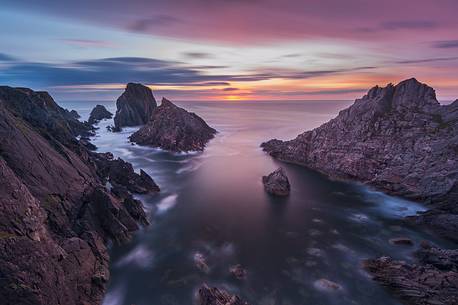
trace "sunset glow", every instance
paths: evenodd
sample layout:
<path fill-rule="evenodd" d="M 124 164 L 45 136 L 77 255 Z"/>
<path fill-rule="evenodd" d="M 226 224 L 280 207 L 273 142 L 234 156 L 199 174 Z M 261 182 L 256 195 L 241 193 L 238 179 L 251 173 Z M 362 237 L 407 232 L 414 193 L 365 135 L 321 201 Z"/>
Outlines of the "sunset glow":
<path fill-rule="evenodd" d="M 130 81 L 143 83 L 151 87 L 158 95 L 177 100 L 236 100 L 259 99 L 289 100 L 324 99 L 353 99 L 375 84 L 384 85 L 414 76 L 437 88 L 438 97 L 443 100 L 454 100 L 458 95 L 458 43 L 456 14 L 458 2 L 450 0 L 441 0 L 438 6 L 433 0 L 372 2 L 327 0 L 289 1 L 285 6 L 274 0 L 251 1 L 186 1 L 180 0 L 147 2 L 143 1 L 104 1 L 60 4 L 51 0 L 38 0 L 26 5 L 17 1 L 5 0 L 0 15 L 4 34 L 14 29 L 17 35 L 4 35 L 0 49 L 0 82 L 16 86 L 28 86 L 53 93 L 60 99 L 90 98 L 100 100 L 110 100 L 119 94 L 125 84 Z"/>

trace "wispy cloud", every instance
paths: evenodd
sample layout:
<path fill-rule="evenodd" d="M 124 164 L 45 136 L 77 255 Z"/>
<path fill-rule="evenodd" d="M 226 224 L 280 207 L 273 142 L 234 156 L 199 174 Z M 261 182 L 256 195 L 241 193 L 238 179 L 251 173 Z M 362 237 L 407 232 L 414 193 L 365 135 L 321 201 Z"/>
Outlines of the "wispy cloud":
<path fill-rule="evenodd" d="M 457 48 L 458 48 L 458 40 L 446 40 L 444 41 L 437 41 L 432 44 L 433 46 L 433 47 L 442 49 Z"/>
<path fill-rule="evenodd" d="M 81 39 L 59 39 L 59 41 L 61 41 L 67 44 L 79 47 L 86 48 L 90 47 L 101 48 L 111 48 L 116 47 L 114 43 L 102 40 Z"/>
<path fill-rule="evenodd" d="M 409 64 L 428 63 L 440 62 L 453 61 L 458 60 L 458 56 L 453 56 L 455 57 L 445 57 L 425 58 L 421 59 L 403 60 L 397 61 L 394 63 L 401 64 Z"/>

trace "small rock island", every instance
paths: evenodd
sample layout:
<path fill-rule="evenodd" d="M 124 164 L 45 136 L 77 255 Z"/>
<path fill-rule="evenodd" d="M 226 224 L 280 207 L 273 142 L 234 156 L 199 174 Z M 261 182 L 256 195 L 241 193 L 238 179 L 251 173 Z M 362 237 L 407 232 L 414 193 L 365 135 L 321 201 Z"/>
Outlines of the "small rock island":
<path fill-rule="evenodd" d="M 88 122 L 88 123 L 92 125 L 97 123 L 104 119 L 111 119 L 113 116 L 113 114 L 106 109 L 103 105 L 96 105 L 92 110 L 89 117 Z"/>
<path fill-rule="evenodd" d="M 157 104 L 151 89 L 141 84 L 133 83 L 128 83 L 124 92 L 116 101 L 117 110 L 114 118 L 115 130 L 119 130 L 123 127 L 130 126 L 137 126 L 146 124 L 157 106 Z"/>
<path fill-rule="evenodd" d="M 175 152 L 203 151 L 208 141 L 213 138 L 217 131 L 209 126 L 202 118 L 197 115 L 177 106 L 168 100 L 163 98 L 160 106 L 154 110 L 148 123 L 130 136 L 130 140 L 140 145 L 146 145 L 156 147 Z"/>
<path fill-rule="evenodd" d="M 264 186 L 265 190 L 270 194 L 277 196 L 288 196 L 290 192 L 290 184 L 287 176 L 284 170 L 281 167 L 276 170 L 267 176 L 263 176 L 262 179 Z"/>

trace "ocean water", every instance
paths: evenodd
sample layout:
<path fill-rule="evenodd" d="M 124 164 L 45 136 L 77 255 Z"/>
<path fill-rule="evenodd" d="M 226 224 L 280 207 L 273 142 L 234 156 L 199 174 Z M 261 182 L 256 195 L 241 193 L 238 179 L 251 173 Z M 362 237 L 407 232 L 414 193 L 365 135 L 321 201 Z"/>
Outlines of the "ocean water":
<path fill-rule="evenodd" d="M 417 246 L 421 240 L 426 239 L 447 247 L 445 242 L 404 224 L 401 217 L 426 209 L 421 205 L 383 194 L 358 184 L 334 181 L 300 166 L 278 162 L 266 155 L 258 146 L 270 138 L 289 139 L 304 131 L 318 126 L 333 117 L 352 102 L 346 101 L 306 101 L 299 102 L 184 102 L 179 105 L 201 116 L 219 132 L 203 153 L 176 154 L 149 147 L 143 147 L 130 144 L 127 137 L 138 128 L 126 128 L 120 133 L 110 133 L 105 129 L 113 121 L 101 121 L 97 134 L 92 140 L 101 152 L 111 151 L 115 155 L 132 163 L 136 169 L 142 168 L 153 177 L 162 190 L 156 195 L 138 197 L 143 201 L 151 222 L 150 226 L 136 233 L 132 242 L 126 245 L 111 247 L 111 280 L 103 305 L 184 305 L 196 303 L 196 291 L 203 282 L 239 295 L 254 305 L 358 305 L 392 305 L 400 303 L 371 279 L 361 268 L 362 259 L 388 255 L 409 261 L 414 247 L 391 245 L 389 239 L 397 237 L 410 237 Z M 286 169 L 293 190 L 288 198 L 273 198 L 264 192 L 261 177 L 280 167 Z M 95 103 L 91 102 L 60 103 L 64 107 L 77 110 L 85 119 Z M 247 271 L 246 279 L 238 280 L 231 276 L 229 268 L 240 263 Z M 339 284 L 337 289 L 327 287 L 322 280 L 328 280 Z M 203 258 L 209 268 L 198 268 L 195 264 Z M 115 110 L 114 102 L 103 103 L 111 112 Z"/>

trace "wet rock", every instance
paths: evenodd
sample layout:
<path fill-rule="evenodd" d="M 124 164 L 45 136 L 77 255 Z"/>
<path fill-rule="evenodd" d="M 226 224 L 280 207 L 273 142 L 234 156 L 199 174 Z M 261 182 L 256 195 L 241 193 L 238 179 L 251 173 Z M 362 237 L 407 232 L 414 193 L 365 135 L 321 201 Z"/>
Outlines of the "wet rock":
<path fill-rule="evenodd" d="M 96 167 L 95 154 L 90 152 L 74 137 L 91 130 L 75 119 L 75 115 L 59 107 L 47 93 L 21 88 L 0 87 L 0 283 L 0 299 L 2 304 L 67 305 L 95 305 L 101 303 L 109 276 L 109 258 L 106 245 L 110 240 L 121 243 L 129 240 L 132 232 L 138 228 L 137 219 L 140 223 L 144 222 L 138 203 L 131 204 L 109 193 Z M 106 160 L 114 159 L 111 154 L 103 154 Z"/>
<path fill-rule="evenodd" d="M 157 104 L 152 92 L 149 88 L 141 84 L 132 83 L 128 83 L 124 92 L 116 101 L 117 110 L 114 119 L 114 123 L 117 131 L 126 126 L 137 126 L 146 124 L 149 120 L 154 110 L 157 106 Z"/>
<path fill-rule="evenodd" d="M 86 148 L 93 151 L 97 149 L 97 147 L 93 144 L 91 143 L 89 138 L 83 137 L 85 138 L 81 138 L 79 142 Z"/>
<path fill-rule="evenodd" d="M 246 269 L 243 268 L 242 265 L 238 264 L 237 265 L 231 266 L 229 269 L 230 274 L 234 276 L 236 279 L 241 280 L 245 279 L 247 275 L 247 273 Z"/>
<path fill-rule="evenodd" d="M 436 98 L 434 89 L 413 79 L 408 79 L 396 85 L 391 84 L 383 88 L 377 86 L 369 90 L 365 96 L 356 100 L 353 105 L 341 111 L 337 117 L 313 130 L 304 132 L 291 141 L 271 140 L 260 145 L 267 152 L 276 159 L 303 165 L 334 178 L 356 180 L 365 183 L 385 192 L 409 199 L 432 203 L 434 208 L 439 202 L 449 202 L 455 205 L 458 199 L 458 111 L 458 100 L 449 105 L 440 105 Z M 443 236 L 458 236 L 456 228 L 457 212 L 441 210 L 441 213 L 427 214 L 417 222 L 425 224 Z M 450 225 L 441 225 L 441 220 Z"/>
<path fill-rule="evenodd" d="M 89 117 L 88 122 L 90 124 L 95 124 L 104 119 L 111 119 L 113 115 L 113 114 L 108 111 L 103 105 L 96 105 L 92 110 Z"/>
<path fill-rule="evenodd" d="M 131 135 L 130 140 L 140 145 L 147 145 L 164 149 L 176 152 L 198 151 L 202 151 L 205 147 L 208 141 L 214 137 L 216 130 L 208 126 L 204 120 L 195 114 L 187 111 L 175 105 L 171 102 L 164 98 L 158 108 L 153 111 L 150 121 L 138 131 Z"/>
<path fill-rule="evenodd" d="M 413 241 L 409 238 L 405 237 L 399 237 L 397 238 L 393 238 L 389 240 L 390 243 L 394 245 L 404 245 L 411 246 L 413 245 Z"/>
<path fill-rule="evenodd" d="M 388 257 L 383 257 L 376 259 L 365 261 L 363 266 L 373 277 L 373 279 L 381 284 L 394 294 L 399 297 L 404 304 L 420 305 L 441 304 L 447 305 L 458 304 L 458 250 L 446 250 L 432 247 L 428 245 L 425 246 L 415 253 L 417 260 L 416 264 L 409 264 L 403 261 L 398 261 Z"/>
<path fill-rule="evenodd" d="M 136 174 L 131 164 L 125 161 L 120 158 L 114 159 L 112 154 L 93 154 L 93 159 L 95 162 L 99 175 L 110 182 L 113 187 L 119 186 L 123 186 L 130 192 L 141 194 L 159 192 L 160 190 L 156 183 L 154 181 L 147 173 L 140 169 L 140 174 Z"/>
<path fill-rule="evenodd" d="M 197 268 L 201 271 L 205 273 L 209 273 L 210 272 L 210 268 L 207 263 L 205 256 L 201 253 L 195 253 L 193 257 L 194 263 Z"/>
<path fill-rule="evenodd" d="M 320 279 L 314 282 L 314 285 L 317 289 L 330 292 L 334 292 L 342 290 L 342 286 L 332 281 L 322 278 L 324 279 Z"/>
<path fill-rule="evenodd" d="M 265 190 L 269 193 L 273 195 L 280 196 L 285 196 L 289 195 L 290 191 L 290 184 L 285 172 L 282 168 L 278 168 L 278 169 L 271 173 L 267 176 L 263 176 L 262 179 L 264 186 Z"/>
<path fill-rule="evenodd" d="M 210 287 L 206 284 L 203 284 L 198 292 L 199 302 L 200 305 L 248 305 L 248 303 L 240 299 L 238 295 L 233 295 L 224 290 L 214 287 Z"/>

